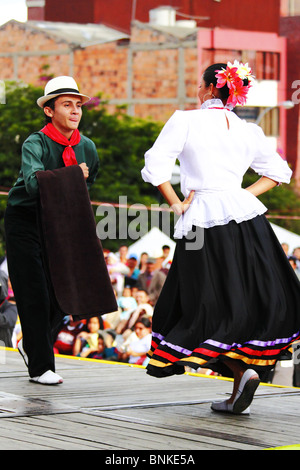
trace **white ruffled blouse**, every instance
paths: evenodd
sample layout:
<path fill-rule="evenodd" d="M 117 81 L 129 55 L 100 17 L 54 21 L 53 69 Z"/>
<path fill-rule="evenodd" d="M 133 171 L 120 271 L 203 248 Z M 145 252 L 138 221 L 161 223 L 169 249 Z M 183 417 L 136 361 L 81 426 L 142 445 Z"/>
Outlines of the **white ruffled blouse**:
<path fill-rule="evenodd" d="M 219 98 L 205 102 L 200 109 L 188 111 L 176 111 L 165 125 L 153 146 L 145 153 L 145 165 L 141 172 L 143 180 L 156 186 L 171 180 L 172 172 L 177 159 L 180 161 L 181 191 L 186 198 L 192 189 L 196 192 L 190 207 L 178 220 L 175 227 L 174 238 L 181 238 L 189 232 L 193 225 L 208 228 L 217 225 L 223 225 L 233 220 L 239 223 L 250 219 L 267 211 L 266 207 L 253 195 L 241 187 L 244 174 L 250 167 L 260 175 L 268 177 L 279 183 L 290 183 L 292 172 L 285 161 L 275 152 L 259 126 L 242 120 L 234 113 L 225 108 Z M 229 123 L 229 130 L 227 123 L 226 116 Z"/>

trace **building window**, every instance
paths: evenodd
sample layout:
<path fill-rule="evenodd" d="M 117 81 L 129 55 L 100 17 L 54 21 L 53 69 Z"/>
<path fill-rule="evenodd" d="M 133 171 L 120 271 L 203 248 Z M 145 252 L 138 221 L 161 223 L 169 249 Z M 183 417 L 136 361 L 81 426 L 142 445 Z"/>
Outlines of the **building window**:
<path fill-rule="evenodd" d="M 288 12 L 289 16 L 295 16 L 300 15 L 300 0 L 289 0 L 289 4 L 288 7 L 289 11 Z"/>
<path fill-rule="evenodd" d="M 227 63 L 228 60 L 233 63 L 235 59 L 244 63 L 249 63 L 253 73 L 257 80 L 273 80 L 280 81 L 280 54 L 276 52 L 254 51 L 223 50 L 219 49 L 207 49 L 203 51 L 203 71 L 209 64 L 222 62 Z"/>
<path fill-rule="evenodd" d="M 257 107 L 238 106 L 233 109 L 234 113 L 238 115 L 241 119 L 246 120 L 246 121 L 255 123 L 258 117 L 261 108 Z"/>
<path fill-rule="evenodd" d="M 280 54 L 275 52 L 264 52 L 256 51 L 256 59 L 255 63 L 254 72 L 256 79 L 261 80 L 265 79 L 268 80 L 275 80 L 280 81 Z"/>
<path fill-rule="evenodd" d="M 268 111 L 264 116 L 260 124 L 266 136 L 274 137 L 278 137 L 279 135 L 279 109 L 280 108 L 276 107 Z M 262 110 L 265 108 L 259 108 Z"/>

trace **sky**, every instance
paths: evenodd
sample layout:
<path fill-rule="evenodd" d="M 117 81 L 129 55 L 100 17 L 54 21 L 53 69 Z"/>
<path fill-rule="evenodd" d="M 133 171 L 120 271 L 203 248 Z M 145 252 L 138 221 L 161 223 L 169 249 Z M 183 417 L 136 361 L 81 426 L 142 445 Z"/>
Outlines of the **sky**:
<path fill-rule="evenodd" d="M 19 21 L 23 21 L 23 22 L 27 20 L 27 13 L 26 0 L 0 0 L 0 25 L 12 19 L 15 19 Z"/>

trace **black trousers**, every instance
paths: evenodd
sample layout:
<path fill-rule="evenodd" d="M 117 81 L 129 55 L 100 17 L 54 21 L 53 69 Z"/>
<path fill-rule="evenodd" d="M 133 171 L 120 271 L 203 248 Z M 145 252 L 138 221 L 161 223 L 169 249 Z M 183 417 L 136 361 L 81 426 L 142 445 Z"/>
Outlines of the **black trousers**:
<path fill-rule="evenodd" d="M 6 248 L 9 274 L 18 310 L 23 336 L 23 346 L 28 356 L 29 362 L 28 368 L 30 377 L 40 376 L 48 370 L 55 371 L 55 363 L 53 349 L 53 345 L 62 323 L 64 313 L 60 311 L 52 291 L 43 254 L 43 246 L 39 226 L 38 210 L 34 208 L 8 206 L 5 215 Z"/>

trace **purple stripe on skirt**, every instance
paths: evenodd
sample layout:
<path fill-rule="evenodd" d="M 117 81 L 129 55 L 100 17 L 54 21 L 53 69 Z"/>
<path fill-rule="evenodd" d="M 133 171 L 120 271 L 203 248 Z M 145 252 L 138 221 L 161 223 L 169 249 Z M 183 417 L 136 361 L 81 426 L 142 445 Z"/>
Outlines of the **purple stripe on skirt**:
<path fill-rule="evenodd" d="M 300 330 L 289 338 L 283 338 L 272 341 L 262 341 L 254 340 L 246 342 L 245 345 L 249 345 L 249 344 L 261 347 L 261 348 L 273 346 L 278 345 L 287 344 L 300 335 Z M 169 348 L 181 353 L 188 355 L 191 355 L 193 351 L 191 351 L 178 345 L 173 344 L 164 340 L 164 336 L 158 333 L 152 332 L 152 336 L 153 336 L 161 340 L 161 344 L 169 347 Z M 209 344 L 220 349 L 228 351 L 234 348 L 241 348 L 244 346 L 235 342 L 231 345 L 225 344 L 226 343 L 221 343 L 215 340 L 210 339 L 203 342 L 202 345 Z"/>

